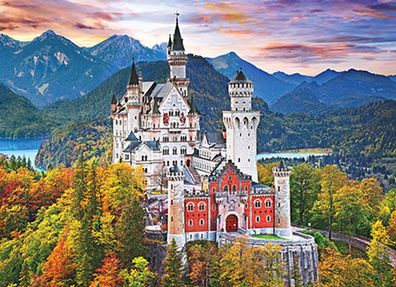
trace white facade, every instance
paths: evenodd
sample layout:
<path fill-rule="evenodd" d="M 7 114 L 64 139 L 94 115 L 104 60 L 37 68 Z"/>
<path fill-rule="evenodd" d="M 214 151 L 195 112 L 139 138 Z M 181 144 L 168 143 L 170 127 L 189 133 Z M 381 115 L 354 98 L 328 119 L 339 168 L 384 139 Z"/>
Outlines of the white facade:
<path fill-rule="evenodd" d="M 243 173 L 252 176 L 252 180 L 257 182 L 257 168 L 256 164 L 257 148 L 257 129 L 260 118 L 260 113 L 256 111 L 251 111 L 251 103 L 253 92 L 253 83 L 246 78 L 242 71 L 239 71 L 236 77 L 229 84 L 229 93 L 231 100 L 231 111 L 223 111 L 223 122 L 226 128 L 227 150 L 227 160 L 231 160 Z"/>

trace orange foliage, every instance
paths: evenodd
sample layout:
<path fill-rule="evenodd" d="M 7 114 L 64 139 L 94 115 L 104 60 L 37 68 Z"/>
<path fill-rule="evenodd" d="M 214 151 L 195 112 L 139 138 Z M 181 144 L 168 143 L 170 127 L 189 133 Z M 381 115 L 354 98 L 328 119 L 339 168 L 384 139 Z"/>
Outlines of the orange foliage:
<path fill-rule="evenodd" d="M 102 261 L 102 266 L 96 270 L 96 272 L 90 286 L 91 287 L 101 286 L 102 287 L 113 287 L 122 286 L 122 280 L 119 274 L 119 268 L 120 262 L 116 255 L 112 255 L 105 257 Z"/>
<path fill-rule="evenodd" d="M 76 269 L 76 265 L 73 261 L 73 252 L 70 246 L 67 238 L 68 230 L 65 230 L 61 236 L 56 247 L 53 250 L 44 265 L 42 274 L 37 278 L 33 280 L 32 286 L 53 287 L 68 286 L 69 280 L 72 279 L 74 273 Z"/>

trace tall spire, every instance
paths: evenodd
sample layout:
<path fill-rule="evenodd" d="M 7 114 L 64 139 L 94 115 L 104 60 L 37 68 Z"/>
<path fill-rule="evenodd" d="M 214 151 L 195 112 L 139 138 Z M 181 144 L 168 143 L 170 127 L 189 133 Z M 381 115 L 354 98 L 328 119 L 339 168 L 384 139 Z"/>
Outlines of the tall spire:
<path fill-rule="evenodd" d="M 167 46 L 169 50 L 172 46 L 172 41 L 171 34 L 169 34 L 168 46 Z"/>
<path fill-rule="evenodd" d="M 178 23 L 178 19 L 179 13 L 176 13 L 176 24 L 173 41 L 172 46 L 172 50 L 177 51 L 185 51 L 183 43 L 183 39 L 182 39 Z"/>
<path fill-rule="evenodd" d="M 133 57 L 131 72 L 130 76 L 129 85 L 137 85 L 139 84 L 139 80 L 136 69 L 135 64 L 134 58 Z"/>

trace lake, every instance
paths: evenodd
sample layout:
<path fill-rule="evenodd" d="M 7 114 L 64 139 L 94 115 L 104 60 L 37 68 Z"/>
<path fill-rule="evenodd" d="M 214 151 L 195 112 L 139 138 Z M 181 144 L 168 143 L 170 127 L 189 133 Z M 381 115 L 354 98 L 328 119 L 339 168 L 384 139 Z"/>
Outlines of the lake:
<path fill-rule="evenodd" d="M 25 156 L 27 160 L 30 159 L 34 168 L 37 168 L 34 164 L 36 155 L 37 154 L 43 140 L 33 140 L 19 139 L 15 140 L 9 139 L 0 139 L 0 153 L 5 155 L 10 156 L 14 155 L 16 157 L 20 156 L 21 157 Z"/>

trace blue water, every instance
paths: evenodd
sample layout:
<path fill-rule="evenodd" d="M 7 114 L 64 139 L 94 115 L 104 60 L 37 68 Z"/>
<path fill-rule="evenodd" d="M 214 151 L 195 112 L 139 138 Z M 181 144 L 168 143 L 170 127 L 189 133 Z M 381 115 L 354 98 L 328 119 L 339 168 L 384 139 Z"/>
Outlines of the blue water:
<path fill-rule="evenodd" d="M 34 164 L 36 155 L 37 155 L 38 151 L 43 140 L 16 140 L 4 139 L 0 139 L 0 154 L 4 154 L 5 155 L 10 156 L 14 155 L 16 157 L 20 156 L 21 157 L 25 156 L 27 158 L 25 159 L 30 159 L 34 168 L 36 168 Z"/>
<path fill-rule="evenodd" d="M 328 155 L 325 153 L 300 153 L 284 152 L 281 152 L 277 153 L 266 153 L 258 154 L 257 156 L 257 160 L 275 158 L 287 158 L 292 159 L 296 158 L 299 159 L 303 158 L 306 159 L 310 156 L 321 156 Z"/>

